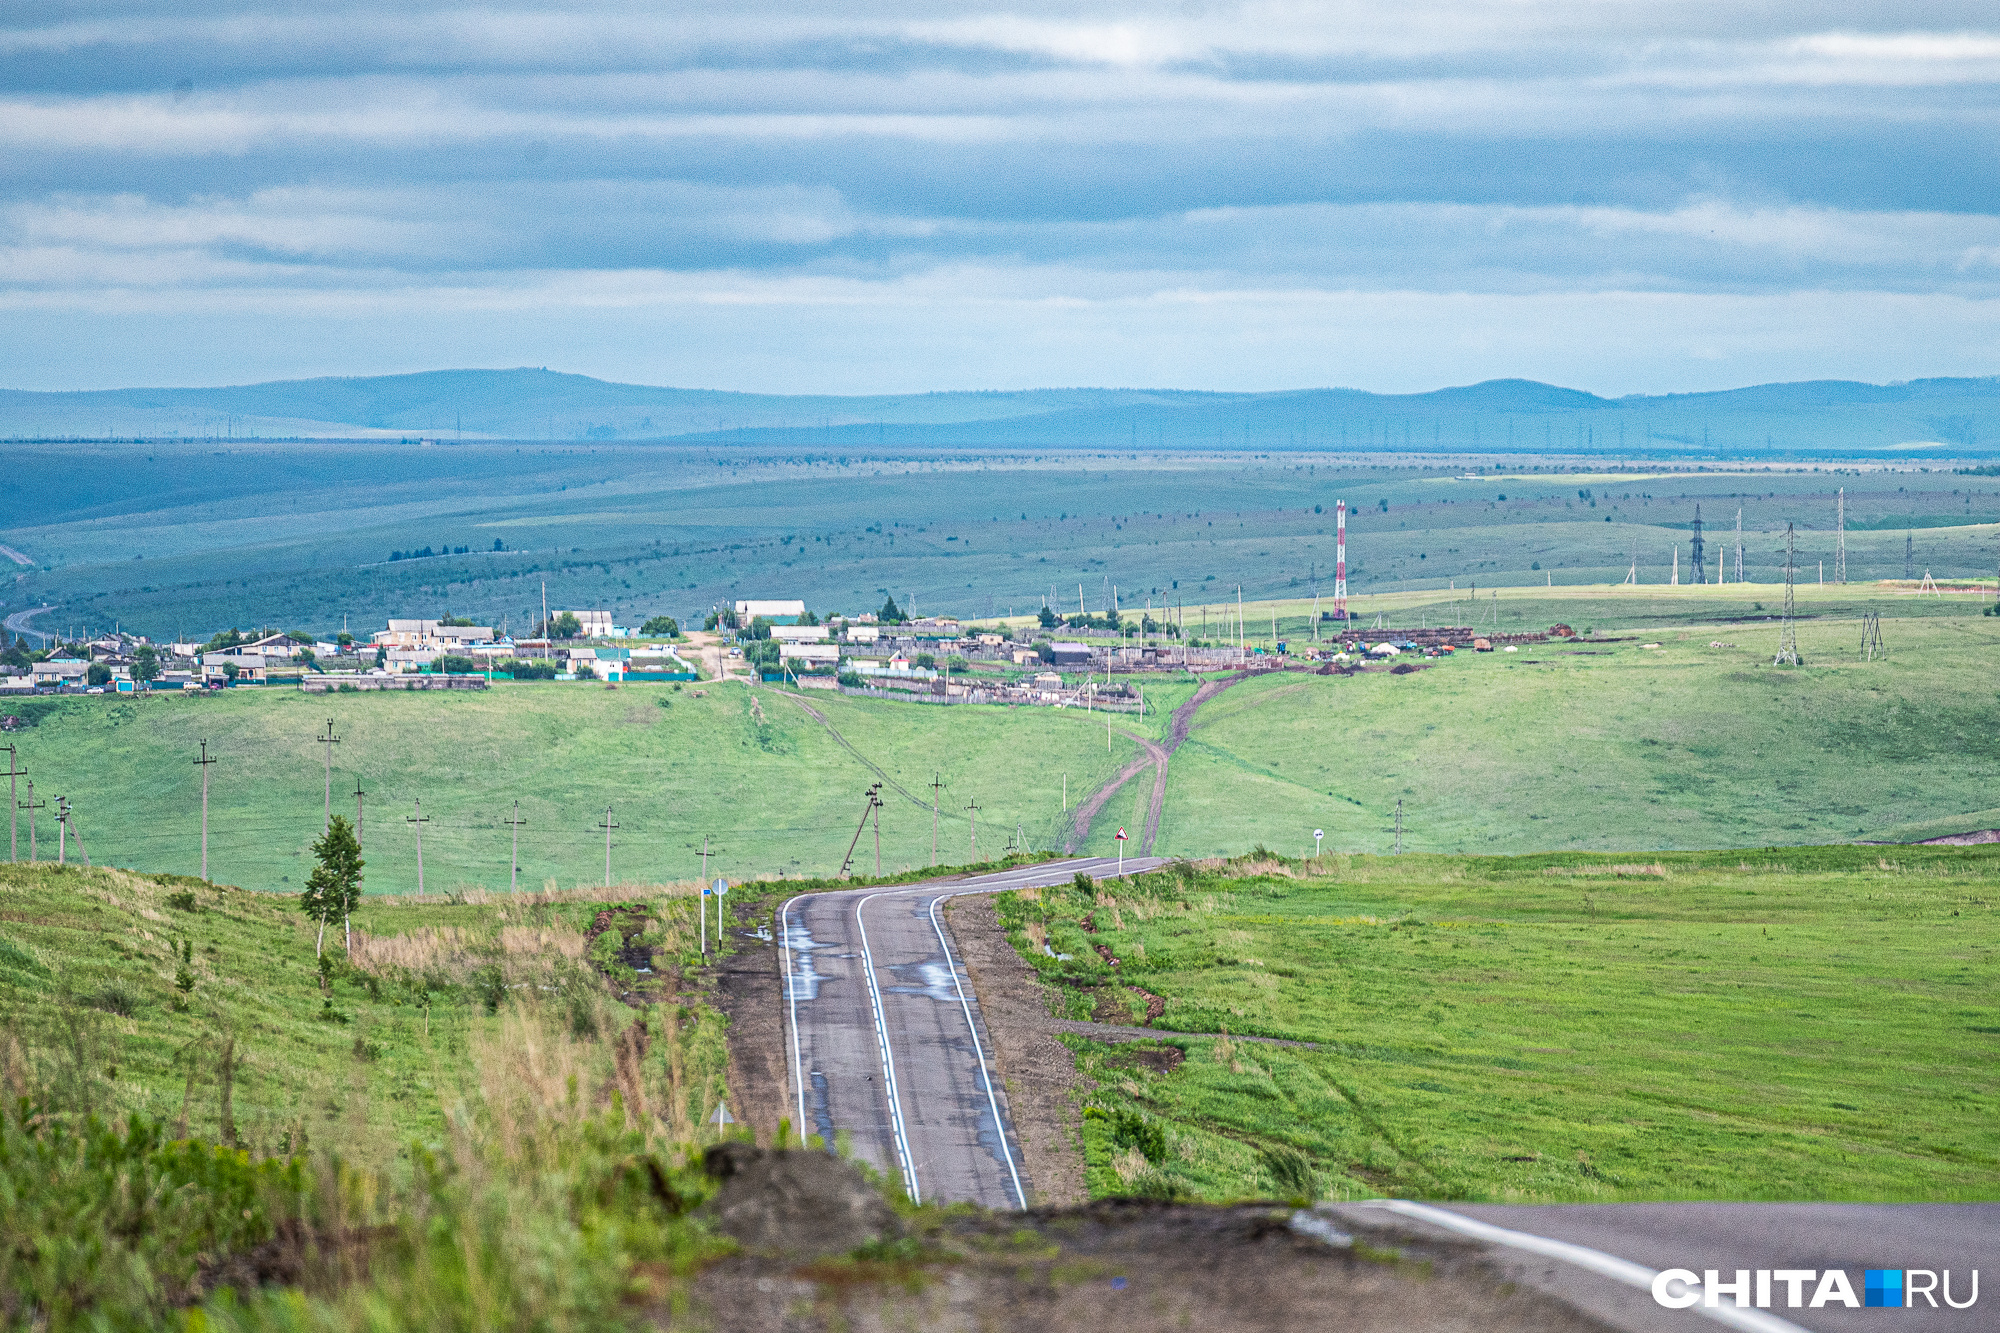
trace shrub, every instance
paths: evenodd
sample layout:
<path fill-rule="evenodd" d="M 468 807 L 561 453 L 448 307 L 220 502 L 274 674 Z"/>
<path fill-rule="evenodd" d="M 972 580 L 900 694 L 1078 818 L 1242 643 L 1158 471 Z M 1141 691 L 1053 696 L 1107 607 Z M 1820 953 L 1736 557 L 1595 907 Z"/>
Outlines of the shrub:
<path fill-rule="evenodd" d="M 472 659 L 463 655 L 445 654 L 436 659 L 433 666 L 434 672 L 446 674 L 471 674 L 479 669 L 478 664 Z"/>
<path fill-rule="evenodd" d="M 1287 1145 L 1275 1145 L 1261 1150 L 1258 1157 L 1281 1197 L 1289 1199 L 1315 1199 L 1317 1194 L 1317 1182 L 1311 1158 L 1303 1152 Z"/>
<path fill-rule="evenodd" d="M 1137 1112 L 1123 1110 L 1115 1112 L 1094 1107 L 1085 1109 L 1085 1117 L 1105 1122 L 1109 1129 L 1114 1146 L 1135 1150 L 1155 1167 L 1165 1160 L 1167 1153 L 1166 1135 L 1163 1125 L 1147 1120 Z"/>
<path fill-rule="evenodd" d="M 165 902 L 171 908 L 185 912 L 195 912 L 199 909 L 196 897 L 192 890 L 179 890 L 166 895 Z"/>
<path fill-rule="evenodd" d="M 130 1018 L 139 1008 L 138 998 L 122 982 L 112 981 L 103 985 L 89 1000 L 91 1006 L 103 1012 Z"/>

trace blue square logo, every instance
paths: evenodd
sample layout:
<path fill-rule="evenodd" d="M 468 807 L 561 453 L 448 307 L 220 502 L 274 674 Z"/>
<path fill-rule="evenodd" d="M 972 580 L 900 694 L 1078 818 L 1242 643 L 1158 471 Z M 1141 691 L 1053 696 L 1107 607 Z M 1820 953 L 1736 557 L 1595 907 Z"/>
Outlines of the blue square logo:
<path fill-rule="evenodd" d="M 1864 1272 L 1864 1306 L 1871 1308 L 1900 1308 L 1904 1305 L 1903 1281 L 1904 1275 L 1903 1270 L 1881 1270 L 1869 1269 Z"/>

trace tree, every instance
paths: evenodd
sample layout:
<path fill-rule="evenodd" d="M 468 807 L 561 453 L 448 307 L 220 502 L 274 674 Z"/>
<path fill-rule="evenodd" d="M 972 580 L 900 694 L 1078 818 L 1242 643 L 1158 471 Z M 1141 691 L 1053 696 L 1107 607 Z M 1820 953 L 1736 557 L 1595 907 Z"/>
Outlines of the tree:
<path fill-rule="evenodd" d="M 672 616 L 658 615 L 646 620 L 641 628 L 640 634 L 651 637 L 679 638 L 680 629 L 676 620 Z"/>
<path fill-rule="evenodd" d="M 86 677 L 88 685 L 94 687 L 102 687 L 108 684 L 112 678 L 111 668 L 102 662 L 93 662 L 87 668 Z"/>
<path fill-rule="evenodd" d="M 468 675 L 480 670 L 474 659 L 461 655 L 443 654 L 436 659 L 433 666 L 434 673 L 443 674 Z"/>
<path fill-rule="evenodd" d="M 906 617 L 890 595 L 877 614 L 878 620 L 884 623 L 902 623 Z"/>
<path fill-rule="evenodd" d="M 1054 629 L 1060 622 L 1060 618 L 1049 606 L 1045 605 L 1040 609 L 1037 617 L 1039 625 L 1044 629 Z"/>
<path fill-rule="evenodd" d="M 233 682 L 241 670 L 236 662 L 228 662 L 223 664 L 222 670 L 226 679 Z"/>
<path fill-rule="evenodd" d="M 159 673 L 158 653 L 150 644 L 141 644 L 135 652 L 132 674 L 135 681 L 146 683 L 156 679 Z"/>
<path fill-rule="evenodd" d="M 322 837 L 314 842 L 311 849 L 318 863 L 311 873 L 301 894 L 301 911 L 320 924 L 315 952 L 323 957 L 324 931 L 328 923 L 337 919 L 343 922 L 348 945 L 351 949 L 351 913 L 359 906 L 361 875 L 364 864 L 352 825 L 341 815 L 334 815 Z"/>
<path fill-rule="evenodd" d="M 343 630 L 337 636 L 336 642 L 340 647 L 344 649 L 352 646 L 355 641 L 353 636 L 350 632 Z"/>
<path fill-rule="evenodd" d="M 236 647 L 246 641 L 244 636 L 236 627 L 215 634 L 205 647 L 205 651 L 214 652 L 226 651 Z"/>
<path fill-rule="evenodd" d="M 582 624 L 573 613 L 566 611 L 556 617 L 547 628 L 554 637 L 565 639 L 574 639 L 582 633 Z"/>

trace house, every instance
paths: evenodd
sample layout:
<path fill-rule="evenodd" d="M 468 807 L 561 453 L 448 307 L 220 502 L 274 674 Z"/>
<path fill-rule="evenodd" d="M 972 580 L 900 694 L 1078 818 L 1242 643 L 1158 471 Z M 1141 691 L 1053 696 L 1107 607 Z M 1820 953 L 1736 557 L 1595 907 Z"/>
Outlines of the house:
<path fill-rule="evenodd" d="M 33 687 L 80 687 L 87 676 L 89 664 L 81 660 L 67 657 L 59 657 L 31 664 L 31 679 Z"/>
<path fill-rule="evenodd" d="M 458 651 L 473 644 L 493 642 L 495 637 L 492 627 L 444 625 L 436 620 L 391 618 L 387 629 L 371 635 L 371 642 L 378 646 L 394 648 L 443 648 Z"/>
<path fill-rule="evenodd" d="M 1034 683 L 1037 688 L 1048 690 L 1060 689 L 1063 683 L 1060 675 L 1052 671 L 1046 671 L 1037 674 L 1034 678 Z"/>
<path fill-rule="evenodd" d="M 991 648 L 998 647 L 1007 641 L 1004 636 L 996 633 L 981 633 L 976 636 L 977 643 L 982 647 Z"/>
<path fill-rule="evenodd" d="M 857 624 L 848 626 L 844 635 L 848 641 L 859 643 L 871 643 L 879 641 L 881 634 L 880 628 L 872 624 Z"/>
<path fill-rule="evenodd" d="M 602 610 L 579 610 L 571 609 L 552 612 L 552 620 L 560 620 L 563 615 L 573 616 L 581 626 L 580 637 L 589 638 L 613 638 L 614 629 L 611 612 Z"/>
<path fill-rule="evenodd" d="M 771 637 L 783 643 L 796 643 L 823 642 L 831 639 L 831 630 L 825 626 L 781 625 L 771 627 Z"/>
<path fill-rule="evenodd" d="M 793 643 L 787 642 L 780 645 L 780 662 L 797 666 L 831 665 L 837 663 L 840 657 L 840 649 L 838 645 L 828 642 L 811 642 Z"/>
<path fill-rule="evenodd" d="M 234 679 L 260 683 L 268 679 L 267 673 L 268 657 L 263 653 L 237 649 L 201 653 L 200 662 L 204 679 L 222 679 L 231 676 L 227 668 L 232 665 L 236 668 Z"/>
<path fill-rule="evenodd" d="M 1092 659 L 1092 651 L 1088 645 L 1074 642 L 1056 642 L 1051 645 L 1054 664 L 1058 666 L 1069 665 L 1088 665 Z"/>
<path fill-rule="evenodd" d="M 1033 649 L 1022 649 L 1016 648 L 1011 654 L 1012 661 L 1017 665 L 1030 665 L 1040 661 L 1040 653 Z"/>
<path fill-rule="evenodd" d="M 805 604 L 802 600 L 737 600 L 733 606 L 739 622 L 746 625 L 755 618 L 762 617 L 774 625 L 794 625 L 807 614 Z"/>

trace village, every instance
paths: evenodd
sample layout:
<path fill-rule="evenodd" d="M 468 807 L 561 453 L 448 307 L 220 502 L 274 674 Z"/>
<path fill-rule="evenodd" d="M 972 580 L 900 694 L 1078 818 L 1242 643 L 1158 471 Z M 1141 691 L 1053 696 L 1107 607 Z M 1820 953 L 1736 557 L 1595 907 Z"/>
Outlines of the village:
<path fill-rule="evenodd" d="M 818 617 L 800 600 L 743 599 L 711 610 L 698 631 L 659 615 L 636 627 L 616 625 L 609 611 L 579 608 L 548 611 L 531 634 L 518 638 L 462 618 L 392 618 L 364 639 L 344 631 L 327 640 L 304 632 L 223 630 L 204 642 L 158 643 L 124 632 L 84 636 L 31 652 L 19 640 L 0 657 L 0 697 L 30 694 L 129 695 L 139 693 L 289 686 L 312 693 L 396 690 L 484 690 L 495 681 L 634 682 L 756 681 L 918 703 L 1070 707 L 1117 712 L 1143 709 L 1143 678 L 1149 674 L 1291 667 L 1333 672 L 1416 669 L 1422 660 L 1466 650 L 1485 651 L 1572 634 L 1567 626 L 1511 636 L 1456 627 L 1360 629 L 1324 613 L 1309 642 L 1286 642 L 1273 622 L 1269 641 L 1253 645 L 1242 622 L 1220 626 L 1234 642 L 1184 638 L 1179 625 L 1144 614 L 1058 615 L 1046 606 L 1029 622 L 967 627 L 952 617 L 907 618 L 891 599 L 878 611 Z"/>

